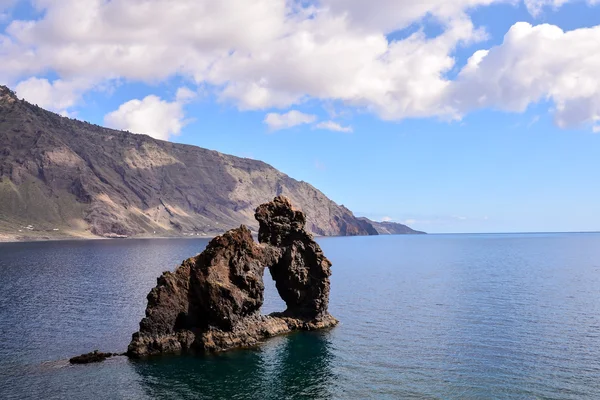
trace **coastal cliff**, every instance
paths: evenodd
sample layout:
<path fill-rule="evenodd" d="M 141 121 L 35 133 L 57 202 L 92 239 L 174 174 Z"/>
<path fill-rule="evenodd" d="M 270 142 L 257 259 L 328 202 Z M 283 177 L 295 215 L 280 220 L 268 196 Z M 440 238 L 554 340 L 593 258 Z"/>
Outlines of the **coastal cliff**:
<path fill-rule="evenodd" d="M 377 235 L 377 230 L 369 221 L 355 217 L 350 210 L 333 202 L 310 184 L 293 179 L 261 161 L 236 157 L 197 147 L 157 140 L 148 136 L 110 129 L 60 116 L 17 98 L 16 94 L 4 86 L 0 86 L 0 240 L 77 237 L 119 237 L 215 236 L 244 223 L 254 233 L 259 227 L 253 216 L 255 207 L 279 195 L 285 195 L 306 214 L 306 230 L 314 234 L 326 236 Z"/>
<path fill-rule="evenodd" d="M 306 220 L 304 213 L 294 209 L 287 198 L 280 196 L 258 207 L 255 215 L 259 225 L 258 244 L 253 240 L 250 230 L 243 225 L 213 239 L 201 254 L 185 261 L 173 272 L 166 272 L 158 278 L 157 286 L 149 292 L 145 318 L 140 321 L 140 330 L 133 335 L 126 354 L 133 357 L 190 352 L 222 351 L 234 348 L 253 346 L 269 337 L 296 330 L 313 330 L 335 326 L 339 322 L 328 313 L 331 267 L 331 263 L 305 228 Z M 264 297 L 263 273 L 268 268 L 280 295 L 287 307 L 285 311 L 268 315 L 260 315 Z"/>

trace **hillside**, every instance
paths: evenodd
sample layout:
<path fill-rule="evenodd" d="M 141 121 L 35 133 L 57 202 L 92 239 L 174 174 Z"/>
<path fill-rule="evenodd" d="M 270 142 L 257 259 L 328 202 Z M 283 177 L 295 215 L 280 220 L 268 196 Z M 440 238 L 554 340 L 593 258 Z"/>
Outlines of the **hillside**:
<path fill-rule="evenodd" d="M 373 226 L 379 235 L 387 235 L 410 234 L 425 234 L 425 232 L 417 231 L 405 225 L 398 223 L 388 221 L 382 222 L 378 222 L 370 220 L 364 217 L 360 217 L 357 219 L 367 222 Z"/>
<path fill-rule="evenodd" d="M 377 235 L 378 231 L 369 220 L 356 218 L 348 208 L 338 205 L 308 183 L 297 181 L 261 161 L 236 157 L 197 147 L 157 140 L 148 136 L 113 130 L 60 116 L 19 99 L 7 88 L 0 85 L 0 239 L 9 240 L 48 237 L 140 236 L 170 236 L 215 235 L 244 223 L 255 232 L 254 208 L 278 195 L 285 195 L 307 214 L 307 228 L 316 235 Z M 407 233 L 418 233 L 405 226 Z"/>

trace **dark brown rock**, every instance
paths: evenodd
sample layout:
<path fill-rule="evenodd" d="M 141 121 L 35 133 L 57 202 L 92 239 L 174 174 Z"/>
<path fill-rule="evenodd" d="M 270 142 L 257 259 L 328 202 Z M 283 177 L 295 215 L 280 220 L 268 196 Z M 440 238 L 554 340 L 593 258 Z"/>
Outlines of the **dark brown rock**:
<path fill-rule="evenodd" d="M 185 314 L 182 314 L 183 310 L 187 310 L 189 306 L 189 289 L 190 271 L 194 263 L 192 258 L 186 261 L 174 272 L 165 272 L 162 276 L 157 279 L 157 286 L 151 290 L 147 297 L 148 303 L 146 310 L 146 317 L 141 321 L 140 326 L 141 330 L 156 335 L 170 334 L 181 325 L 185 323 Z"/>
<path fill-rule="evenodd" d="M 118 355 L 113 353 L 103 353 L 96 350 L 95 351 L 71 358 L 69 361 L 72 364 L 85 364 L 101 362 L 111 357 Z"/>
<path fill-rule="evenodd" d="M 262 263 L 262 250 L 254 241 L 250 231 L 245 225 L 239 228 L 232 230 L 212 240 L 204 252 L 196 257 L 190 280 L 190 310 L 193 314 L 191 318 L 196 320 L 191 322 L 193 326 L 214 326 L 228 331 L 243 318 L 258 312 L 263 303 L 263 294 L 264 290 L 263 277 L 264 267 Z"/>
<path fill-rule="evenodd" d="M 158 280 L 158 285 L 149 293 L 146 317 L 140 322 L 140 331 L 135 333 L 128 348 L 128 355 L 133 357 L 192 351 L 219 351 L 240 347 L 252 346 L 269 337 L 291 331 L 320 329 L 336 325 L 337 321 L 327 311 L 329 292 L 330 263 L 305 228 L 305 215 L 294 209 L 288 199 L 278 196 L 273 202 L 262 205 L 256 210 L 256 217 L 260 224 L 260 244 L 255 243 L 248 228 L 242 226 L 212 240 L 202 254 L 185 261 L 174 273 L 166 272 Z M 265 266 L 269 267 L 280 295 L 288 305 L 286 311 L 266 316 L 260 314 L 264 290 L 263 277 Z"/>
<path fill-rule="evenodd" d="M 256 213 L 256 218 L 259 222 L 259 242 L 279 247 L 280 251 L 270 260 L 265 261 L 270 264 L 270 272 L 280 295 L 287 305 L 286 315 L 317 318 L 327 313 L 330 284 L 329 280 L 331 263 L 324 255 L 320 247 L 305 229 L 306 220 L 302 212 L 294 209 L 287 198 L 279 196 L 272 202 L 258 206 Z"/>
<path fill-rule="evenodd" d="M 258 238 L 260 243 L 264 243 L 279 247 L 290 245 L 295 239 L 303 237 L 307 235 L 305 229 L 306 219 L 304 214 L 300 211 L 294 209 L 289 199 L 282 196 L 278 196 L 271 202 L 259 206 L 256 211 L 255 217 L 259 224 L 259 229 Z"/>

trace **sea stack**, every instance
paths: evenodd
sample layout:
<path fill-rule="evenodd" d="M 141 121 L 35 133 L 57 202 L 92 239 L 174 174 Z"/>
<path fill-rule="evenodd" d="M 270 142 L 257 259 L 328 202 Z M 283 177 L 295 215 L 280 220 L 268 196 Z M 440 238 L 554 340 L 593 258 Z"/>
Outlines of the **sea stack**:
<path fill-rule="evenodd" d="M 165 272 L 157 281 L 157 286 L 149 292 L 145 318 L 140 323 L 140 330 L 133 335 L 127 354 L 132 357 L 189 352 L 210 352 L 253 346 L 269 337 L 297 330 L 313 330 L 335 326 L 339 322 L 328 313 L 331 267 L 331 263 L 305 228 L 306 220 L 304 213 L 294 209 L 287 198 L 280 196 L 258 207 L 255 216 L 259 223 L 258 244 L 253 240 L 250 230 L 243 225 L 213 239 L 202 253 L 185 261 L 173 272 Z M 263 275 L 266 268 L 270 271 L 280 295 L 287 307 L 285 311 L 268 315 L 260 315 L 264 297 Z"/>

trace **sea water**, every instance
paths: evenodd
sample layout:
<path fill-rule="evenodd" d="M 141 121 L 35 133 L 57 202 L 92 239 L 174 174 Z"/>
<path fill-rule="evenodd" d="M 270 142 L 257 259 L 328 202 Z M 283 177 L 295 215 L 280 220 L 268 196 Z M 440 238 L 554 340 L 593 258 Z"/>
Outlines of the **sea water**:
<path fill-rule="evenodd" d="M 333 265 L 330 312 L 342 322 L 329 331 L 292 334 L 274 338 L 255 348 L 205 356 L 164 357 L 135 361 L 120 356 L 99 364 L 70 366 L 67 358 L 96 349 L 109 352 L 123 352 L 144 313 L 147 294 L 162 271 L 174 269 L 181 261 L 202 251 L 208 241 L 203 239 L 74 241 L 0 244 L 0 399 L 352 399 L 380 398 L 399 399 L 600 399 L 600 234 L 488 234 L 323 238 L 318 240 Z M 267 272 L 264 313 L 285 309 Z"/>

